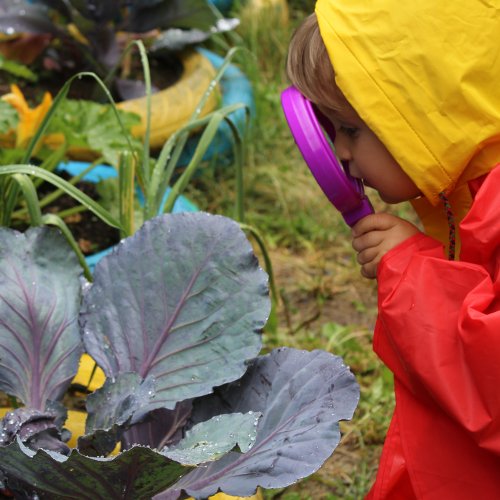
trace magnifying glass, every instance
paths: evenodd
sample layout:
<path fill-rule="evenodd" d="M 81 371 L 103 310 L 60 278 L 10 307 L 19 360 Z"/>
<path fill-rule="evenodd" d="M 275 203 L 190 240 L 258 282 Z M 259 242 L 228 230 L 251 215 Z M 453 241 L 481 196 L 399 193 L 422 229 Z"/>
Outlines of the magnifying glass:
<path fill-rule="evenodd" d="M 332 204 L 340 211 L 346 223 L 352 227 L 361 219 L 367 215 L 373 213 L 373 208 L 364 191 L 362 182 L 349 174 L 347 162 L 339 162 L 325 133 L 329 136 L 332 144 L 335 138 L 335 130 L 330 121 L 315 108 L 312 103 L 299 92 L 295 87 L 291 86 L 282 92 L 281 100 L 284 113 L 292 134 L 299 149 L 310 170 L 324 193 Z"/>

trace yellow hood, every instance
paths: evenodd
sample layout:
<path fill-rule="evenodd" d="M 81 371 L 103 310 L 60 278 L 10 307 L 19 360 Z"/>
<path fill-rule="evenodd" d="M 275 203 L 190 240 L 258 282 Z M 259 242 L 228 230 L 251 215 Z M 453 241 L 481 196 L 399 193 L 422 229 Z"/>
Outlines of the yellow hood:
<path fill-rule="evenodd" d="M 470 207 L 470 196 L 466 182 L 491 170 L 500 160 L 500 0 L 419 0 L 412 1 L 390 0 L 319 0 L 316 4 L 316 12 L 322 36 L 334 67 L 338 86 L 362 118 L 386 146 L 401 166 L 426 196 L 414 204 L 429 232 L 443 241 L 447 238 L 447 226 L 439 196 L 442 191 L 448 196 L 459 221 Z"/>

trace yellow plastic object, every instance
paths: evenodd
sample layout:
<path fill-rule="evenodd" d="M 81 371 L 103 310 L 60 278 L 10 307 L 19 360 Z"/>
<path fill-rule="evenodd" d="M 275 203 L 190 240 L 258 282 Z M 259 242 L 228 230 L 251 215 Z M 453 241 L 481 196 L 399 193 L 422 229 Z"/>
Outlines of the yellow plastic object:
<path fill-rule="evenodd" d="M 209 497 L 209 500 L 263 500 L 263 497 L 261 493 L 257 491 L 257 494 L 250 497 L 236 497 L 224 494 L 225 493 L 219 493 L 213 496 Z M 193 500 L 190 496 L 189 500 Z"/>
<path fill-rule="evenodd" d="M 101 387 L 105 381 L 105 376 L 102 370 L 98 367 L 94 368 L 96 366 L 95 362 L 88 354 L 84 354 L 81 358 L 78 372 L 72 382 L 73 384 L 81 386 L 85 388 L 91 393 Z"/>
<path fill-rule="evenodd" d="M 151 125 L 150 144 L 152 148 L 161 147 L 171 134 L 186 124 L 202 97 L 209 87 L 215 76 L 216 72 L 210 61 L 199 53 L 194 51 L 188 51 L 182 59 L 184 71 L 180 80 L 175 84 L 151 96 Z M 136 113 L 141 116 L 142 123 L 133 128 L 132 133 L 139 137 L 143 137 L 146 127 L 146 97 L 124 101 L 117 105 L 119 109 Z M 218 101 L 217 93 L 212 92 L 201 112 L 200 117 L 204 116 L 216 108 Z"/>

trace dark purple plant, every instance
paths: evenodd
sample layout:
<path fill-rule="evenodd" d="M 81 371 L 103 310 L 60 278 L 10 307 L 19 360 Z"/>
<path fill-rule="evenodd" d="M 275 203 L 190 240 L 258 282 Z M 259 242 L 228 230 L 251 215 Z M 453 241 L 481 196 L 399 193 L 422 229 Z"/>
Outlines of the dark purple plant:
<path fill-rule="evenodd" d="M 236 495 L 251 495 L 258 486 L 273 488 L 286 486 L 316 471 L 332 453 L 340 440 L 338 421 L 351 418 L 359 397 L 358 384 L 340 358 L 323 351 L 311 352 L 282 348 L 260 357 L 261 333 L 270 312 L 267 280 L 243 232 L 232 219 L 197 212 L 160 216 L 145 223 L 135 235 L 122 241 L 113 253 L 97 264 L 93 284 L 80 281 L 78 263 L 61 235 L 48 228 L 33 228 L 23 234 L 7 229 L 0 229 L 0 389 L 23 404 L 0 421 L 0 487 L 7 487 L 20 497 L 54 499 L 87 496 L 98 499 L 121 498 L 205 498 L 220 490 Z M 74 450 L 67 447 L 68 432 L 64 428 L 65 414 L 60 402 L 77 369 L 79 356 L 85 349 L 107 374 L 106 384 L 87 398 L 86 432 Z M 121 442 L 121 454 L 109 456 L 117 442 Z"/>
<path fill-rule="evenodd" d="M 126 45 L 133 39 L 142 38 L 152 57 L 160 60 L 163 70 L 173 80 L 183 71 L 179 61 L 172 53 L 206 40 L 215 33 L 232 30 L 237 24 L 237 20 L 224 19 L 207 0 L 17 0 L 0 0 L 0 32 L 10 37 L 21 36 L 31 38 L 34 44 L 40 46 L 40 36 L 52 41 L 42 53 L 40 58 L 51 71 L 58 70 L 64 72 L 64 79 L 79 71 L 93 71 L 103 79 L 119 62 Z M 111 86 L 118 89 L 120 98 L 125 99 L 136 97 L 138 92 L 144 96 L 145 86 L 138 87 L 138 79 L 116 78 Z"/>

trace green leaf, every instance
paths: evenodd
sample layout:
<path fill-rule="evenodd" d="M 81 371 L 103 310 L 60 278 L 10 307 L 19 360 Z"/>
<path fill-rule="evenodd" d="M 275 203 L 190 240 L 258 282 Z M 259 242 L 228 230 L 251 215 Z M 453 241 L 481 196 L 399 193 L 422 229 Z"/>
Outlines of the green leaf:
<path fill-rule="evenodd" d="M 247 413 L 235 413 L 216 416 L 207 421 L 194 426 L 178 444 L 162 451 L 165 456 L 185 465 L 195 465 L 216 460 L 237 446 L 243 453 L 249 450 L 255 441 L 257 430 L 257 425 L 262 414 L 251 411 Z"/>
<path fill-rule="evenodd" d="M 1 53 L 0 56 L 0 69 L 9 73 L 15 76 L 23 78 L 32 82 L 36 82 L 38 79 L 37 75 L 33 72 L 26 66 L 22 64 L 15 61 L 6 59 Z"/>
<path fill-rule="evenodd" d="M 41 178 L 49 182 L 58 188 L 62 189 L 68 194 L 90 210 L 110 226 L 121 229 L 120 223 L 106 210 L 91 198 L 81 191 L 57 175 L 32 165 L 8 165 L 4 166 L 0 166 L 0 176 L 5 175 L 20 174 L 26 174 Z"/>
<path fill-rule="evenodd" d="M 102 155 L 105 162 L 112 165 L 117 165 L 120 152 L 129 148 L 127 138 L 123 132 L 117 125 L 116 116 L 111 106 L 83 100 L 75 100 L 65 99 L 60 104 L 48 128 L 47 133 L 63 133 L 69 147 L 73 146 L 92 149 Z M 133 113 L 117 110 L 127 131 L 140 122 L 140 117 Z M 140 142 L 134 138 L 132 142 L 135 148 L 140 148 Z"/>

